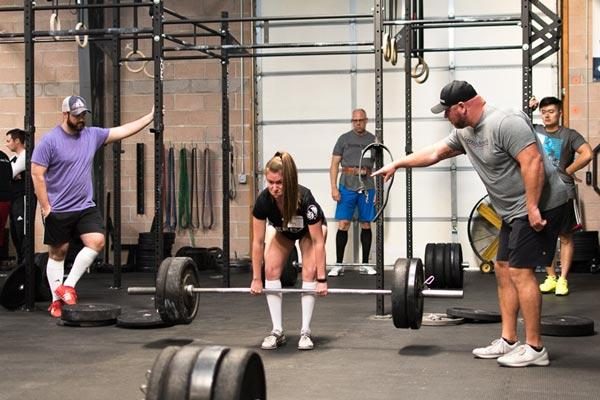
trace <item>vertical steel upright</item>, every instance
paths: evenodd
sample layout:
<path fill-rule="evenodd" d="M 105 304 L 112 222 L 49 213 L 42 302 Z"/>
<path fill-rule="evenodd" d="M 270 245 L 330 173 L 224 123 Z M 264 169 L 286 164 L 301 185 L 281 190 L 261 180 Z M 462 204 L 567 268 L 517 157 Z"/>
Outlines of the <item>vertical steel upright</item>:
<path fill-rule="evenodd" d="M 113 158 L 113 227 L 113 288 L 121 288 L 121 152 L 122 148 L 121 141 L 117 141 L 112 144 Z M 111 57 L 113 98 L 113 126 L 121 126 L 121 115 L 120 111 L 121 99 L 120 49 L 121 45 L 120 35 L 115 33 L 112 37 L 112 53 Z M 120 8 L 116 7 L 113 10 L 112 27 L 116 28 L 120 27 Z M 120 0 L 112 0 L 112 4 L 117 4 Z M 136 14 L 138 9 L 133 9 Z M 110 229 L 107 225 L 106 229 Z M 104 263 L 108 263 L 107 259 Z"/>
<path fill-rule="evenodd" d="M 407 156 L 412 153 L 412 86 L 411 65 L 413 34 L 412 25 L 407 25 L 404 31 L 404 46 L 405 68 L 405 152 Z M 406 236 L 407 258 L 413 258 L 413 225 L 412 182 L 412 168 L 405 168 L 406 190 Z M 410 1 L 405 1 L 405 14 L 406 18 L 414 19 Z"/>
<path fill-rule="evenodd" d="M 152 9 L 153 12 L 152 17 L 153 33 L 152 40 L 152 55 L 154 67 L 154 118 L 152 131 L 154 135 L 154 155 L 155 159 L 154 170 L 155 188 L 154 193 L 155 215 L 154 219 L 155 259 L 155 271 L 158 271 L 159 264 L 163 258 L 163 229 L 162 224 L 163 220 L 162 199 L 162 167 L 164 162 L 163 141 L 164 128 L 163 119 L 163 77 L 164 71 L 163 48 L 164 43 L 162 18 L 163 16 L 163 4 L 162 0 L 153 0 Z"/>
<path fill-rule="evenodd" d="M 385 0 L 375 0 L 373 13 L 374 27 L 375 80 L 375 134 L 377 143 L 383 143 L 383 72 L 382 37 L 383 25 L 384 17 L 383 13 L 385 9 L 382 3 Z M 376 284 L 377 288 L 384 288 L 384 269 L 383 271 L 384 259 L 383 249 L 384 243 L 384 218 L 382 214 L 376 221 L 376 271 L 377 269 Z M 376 178 L 376 202 L 379 209 L 383 204 L 383 180 L 380 176 Z M 376 315 L 380 316 L 384 314 L 384 295 L 376 295 Z M 376 158 L 376 167 L 381 167 L 383 163 L 383 152 L 378 150 Z"/>
<path fill-rule="evenodd" d="M 229 166 L 231 147 L 229 131 L 229 108 L 228 85 L 228 68 L 229 62 L 228 51 L 225 46 L 228 44 L 229 32 L 228 12 L 222 12 L 221 15 L 222 20 L 221 25 L 221 44 L 222 48 L 221 57 L 221 83 L 222 105 L 222 204 L 223 260 L 223 287 L 230 287 L 230 272 L 229 268 L 230 248 L 230 236 L 229 227 L 230 223 L 229 194 L 230 164 Z"/>
<path fill-rule="evenodd" d="M 522 109 L 531 119 L 532 115 L 532 111 L 529 107 L 529 100 L 532 95 L 532 69 L 531 46 L 530 40 L 531 34 L 530 2 L 529 0 L 522 0 L 521 5 L 522 42 Z"/>
<path fill-rule="evenodd" d="M 25 310 L 32 311 L 35 305 L 35 284 L 34 247 L 35 221 L 34 214 L 36 205 L 34 201 L 33 188 L 31 177 L 31 156 L 33 151 L 35 140 L 35 104 L 34 49 L 33 32 L 35 29 L 34 2 L 28 1 L 24 1 L 24 34 L 25 56 L 25 106 L 24 125 L 26 136 L 26 162 L 25 185 L 26 204 L 25 205 L 25 260 L 26 264 L 25 297 Z"/>

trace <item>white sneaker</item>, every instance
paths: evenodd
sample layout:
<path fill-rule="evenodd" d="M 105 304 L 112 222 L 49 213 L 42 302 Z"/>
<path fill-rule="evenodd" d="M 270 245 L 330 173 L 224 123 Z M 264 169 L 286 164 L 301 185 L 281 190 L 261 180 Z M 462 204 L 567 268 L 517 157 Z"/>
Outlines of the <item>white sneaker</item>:
<path fill-rule="evenodd" d="M 343 267 L 339 266 L 335 266 L 329 271 L 328 276 L 333 277 L 341 276 L 344 274 L 344 270 Z"/>
<path fill-rule="evenodd" d="M 275 349 L 283 345 L 286 341 L 285 335 L 281 332 L 277 331 L 273 331 L 269 336 L 265 337 L 261 345 L 261 349 L 270 350 Z"/>
<path fill-rule="evenodd" d="M 541 366 L 546 366 L 550 364 L 548 353 L 545 347 L 539 352 L 535 350 L 528 344 L 524 344 L 519 346 L 514 350 L 498 359 L 497 361 L 501 366 L 512 367 L 525 367 L 530 365 Z"/>
<path fill-rule="evenodd" d="M 363 266 L 359 268 L 359 273 L 362 275 L 375 275 L 377 274 L 376 269 L 370 266 Z"/>
<path fill-rule="evenodd" d="M 298 345 L 298 349 L 301 350 L 312 350 L 314 347 L 314 345 L 310 335 L 310 332 L 301 332 L 300 341 L 299 339 Z"/>
<path fill-rule="evenodd" d="M 520 344 L 518 341 L 512 345 L 509 344 L 502 338 L 492 341 L 490 345 L 486 347 L 476 348 L 472 351 L 473 355 L 478 358 L 487 359 L 491 359 L 500 357 L 505 355 L 516 349 Z"/>

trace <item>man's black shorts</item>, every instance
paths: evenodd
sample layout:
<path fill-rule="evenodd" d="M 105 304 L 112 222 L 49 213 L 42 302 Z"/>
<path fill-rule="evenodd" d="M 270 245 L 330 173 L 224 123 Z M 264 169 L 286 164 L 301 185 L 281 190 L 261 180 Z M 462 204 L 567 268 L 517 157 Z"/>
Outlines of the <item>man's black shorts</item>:
<path fill-rule="evenodd" d="M 104 225 L 103 220 L 97 207 L 92 207 L 84 210 L 71 212 L 51 212 L 44 220 L 45 229 L 44 238 L 44 244 L 55 246 L 68 242 L 72 239 L 86 233 L 104 233 Z"/>
<path fill-rule="evenodd" d="M 569 205 L 567 202 L 561 206 L 540 213 L 547 222 L 546 226 L 538 233 L 531 227 L 527 216 L 516 218 L 510 224 L 503 220 L 502 226 L 499 235 L 499 247 L 497 255 L 497 261 L 508 261 L 510 267 L 517 268 L 534 268 L 537 266 L 545 266 L 550 265 L 553 260 L 558 236 L 563 225 L 563 221 L 566 210 Z"/>
<path fill-rule="evenodd" d="M 560 228 L 560 235 L 568 235 L 573 233 L 577 223 L 575 215 L 575 211 L 574 207 L 575 207 L 573 199 L 569 199 L 568 203 L 566 208 L 562 226 Z"/>

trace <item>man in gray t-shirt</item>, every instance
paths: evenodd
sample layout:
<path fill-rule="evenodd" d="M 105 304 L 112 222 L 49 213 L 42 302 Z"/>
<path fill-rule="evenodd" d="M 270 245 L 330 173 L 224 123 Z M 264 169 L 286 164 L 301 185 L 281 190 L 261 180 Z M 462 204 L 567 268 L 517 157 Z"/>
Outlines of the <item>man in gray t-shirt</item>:
<path fill-rule="evenodd" d="M 562 112 L 562 103 L 557 97 L 544 97 L 539 104 L 543 125 L 536 124 L 534 127 L 546 155 L 558 171 L 561 178 L 566 185 L 569 191 L 570 202 L 560 234 L 560 278 L 557 278 L 553 264 L 546 267 L 547 277 L 540 287 L 541 293 L 553 293 L 558 296 L 569 295 L 569 290 L 567 278 L 571 265 L 574 251 L 573 234 L 573 229 L 577 224 L 574 211 L 576 204 L 575 172 L 587 166 L 592 158 L 592 149 L 579 132 L 559 125 Z M 529 105 L 534 111 L 538 105 L 537 99 L 532 98 Z"/>
<path fill-rule="evenodd" d="M 543 155 L 540 143 L 527 116 L 521 112 L 500 110 L 488 105 L 469 83 L 462 81 L 453 81 L 445 86 L 440 93 L 440 103 L 431 108 L 433 113 L 442 113 L 455 128 L 448 137 L 428 147 L 388 164 L 374 173 L 389 179 L 398 168 L 429 166 L 445 159 L 463 154 L 467 155 L 486 188 L 493 206 L 502 218 L 502 225 L 499 235 L 499 246 L 495 268 L 500 309 L 502 316 L 502 337 L 493 341 L 489 346 L 474 349 L 473 354 L 479 358 L 497 358 L 500 365 L 514 367 L 549 364 L 548 353 L 541 340 L 540 331 L 541 298 L 534 273 L 535 267 L 551 261 L 567 201 L 567 191 L 556 170 Z M 517 338 L 517 316 L 520 309 L 525 321 L 526 340 L 522 346 Z"/>
<path fill-rule="evenodd" d="M 362 263 L 368 263 L 372 239 L 371 224 L 375 214 L 374 203 L 375 192 L 374 181 L 370 176 L 374 161 L 371 151 L 367 151 L 361 161 L 361 155 L 365 147 L 375 142 L 375 136 L 366 130 L 367 120 L 366 110 L 356 108 L 352 113 L 352 129 L 339 137 L 333 149 L 330 170 L 330 180 L 332 199 L 337 202 L 335 217 L 338 221 L 338 229 L 336 235 L 336 263 L 342 263 L 346 245 L 348 240 L 348 232 L 355 210 L 358 209 L 358 218 L 361 228 L 360 240 L 362 247 Z M 343 267 L 337 264 L 329 272 L 329 276 L 343 275 Z M 375 268 L 368 266 L 362 266 L 359 272 L 371 275 L 376 274 Z M 338 182 L 339 171 L 341 174 Z"/>

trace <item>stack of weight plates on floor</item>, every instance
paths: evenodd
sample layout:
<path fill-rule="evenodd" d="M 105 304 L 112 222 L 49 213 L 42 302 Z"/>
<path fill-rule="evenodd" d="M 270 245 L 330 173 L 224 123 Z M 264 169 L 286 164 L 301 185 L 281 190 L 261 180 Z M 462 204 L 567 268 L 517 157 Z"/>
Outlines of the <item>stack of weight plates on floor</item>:
<path fill-rule="evenodd" d="M 192 259 L 195 263 L 199 271 L 200 270 L 206 270 L 210 268 L 211 261 L 209 255 L 208 248 L 202 247 L 196 247 L 184 246 L 177 250 L 175 257 L 187 257 Z"/>
<path fill-rule="evenodd" d="M 140 232 L 139 235 L 138 244 L 136 252 L 136 271 L 154 272 L 155 268 L 154 263 L 155 241 L 154 236 L 154 232 Z M 175 239 L 175 232 L 163 232 L 163 255 L 165 258 L 171 256 L 172 247 Z"/>
<path fill-rule="evenodd" d="M 427 243 L 425 251 L 425 256 L 424 263 L 426 281 L 431 275 L 435 279 L 427 286 L 432 289 L 463 289 L 463 264 L 462 249 L 460 243 Z"/>
<path fill-rule="evenodd" d="M 574 251 L 573 258 L 572 272 L 597 272 L 600 261 L 600 248 L 599 244 L 598 231 L 580 231 L 573 234 Z"/>

